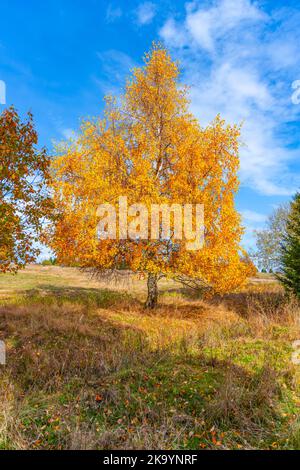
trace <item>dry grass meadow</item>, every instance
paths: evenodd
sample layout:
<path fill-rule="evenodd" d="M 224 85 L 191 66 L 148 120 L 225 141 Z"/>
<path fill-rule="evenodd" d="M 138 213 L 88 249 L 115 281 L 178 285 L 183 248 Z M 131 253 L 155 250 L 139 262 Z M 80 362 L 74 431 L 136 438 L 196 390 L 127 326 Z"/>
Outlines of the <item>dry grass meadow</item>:
<path fill-rule="evenodd" d="M 119 284 L 96 282 L 74 268 L 31 266 L 16 275 L 0 275 L 0 339 L 6 342 L 8 364 L 0 366 L 0 449 L 300 449 L 300 367 L 291 362 L 292 342 L 300 338 L 299 306 L 286 298 L 274 280 L 263 276 L 254 280 L 241 292 L 205 301 L 175 283 L 161 282 L 160 308 L 150 312 L 143 309 L 143 302 L 146 295 L 145 282 L 129 275 Z"/>

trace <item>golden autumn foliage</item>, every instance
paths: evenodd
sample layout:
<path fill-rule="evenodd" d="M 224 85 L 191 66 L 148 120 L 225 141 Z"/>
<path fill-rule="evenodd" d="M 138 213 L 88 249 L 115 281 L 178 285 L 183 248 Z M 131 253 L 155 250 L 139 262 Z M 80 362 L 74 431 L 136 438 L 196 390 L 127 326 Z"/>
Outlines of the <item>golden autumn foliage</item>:
<path fill-rule="evenodd" d="M 240 222 L 240 217 L 235 208 L 234 197 L 239 185 L 237 173 L 239 167 L 238 144 L 240 130 L 238 126 L 228 126 L 218 115 L 209 127 L 202 128 L 197 119 L 188 110 L 187 89 L 178 84 L 179 69 L 165 49 L 157 44 L 145 58 L 145 66 L 134 70 L 132 79 L 127 82 L 125 95 L 119 104 L 111 97 L 106 97 L 105 119 L 84 121 L 78 138 L 60 146 L 57 157 L 53 163 L 55 204 L 61 214 L 50 236 L 50 243 L 60 262 L 67 264 L 76 263 L 82 267 L 108 270 L 125 266 L 135 272 L 149 273 L 154 283 L 163 275 L 187 282 L 192 281 L 221 293 L 234 289 L 253 273 L 254 267 L 242 257 L 240 243 L 243 232 Z M 118 205 L 119 196 L 127 196 L 129 205 L 142 203 L 149 209 L 151 204 L 203 204 L 205 216 L 205 245 L 201 250 L 188 251 L 184 240 L 175 240 L 173 231 L 168 239 L 153 240 L 143 237 L 133 239 L 99 240 L 96 236 L 98 204 L 108 203 Z"/>

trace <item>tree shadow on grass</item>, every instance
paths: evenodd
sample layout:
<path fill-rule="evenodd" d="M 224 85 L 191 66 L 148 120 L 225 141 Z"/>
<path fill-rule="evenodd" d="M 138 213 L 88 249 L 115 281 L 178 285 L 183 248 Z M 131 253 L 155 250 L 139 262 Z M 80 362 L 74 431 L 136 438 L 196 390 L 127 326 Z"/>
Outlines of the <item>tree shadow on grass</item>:
<path fill-rule="evenodd" d="M 168 295 L 173 296 L 180 295 L 186 299 L 187 300 L 197 300 L 202 299 L 203 295 L 200 291 L 196 291 L 195 289 L 190 288 L 180 285 L 177 286 L 179 287 L 163 288 L 162 287 L 160 294 L 161 296 Z"/>
<path fill-rule="evenodd" d="M 23 293 L 23 297 L 30 303 L 42 303 L 49 305 L 56 303 L 62 305 L 66 302 L 70 302 L 82 305 L 91 310 L 97 308 L 109 309 L 109 308 L 130 312 L 139 313 L 144 316 L 184 319 L 200 319 L 206 316 L 207 312 L 207 306 L 203 305 L 197 305 L 190 303 L 185 299 L 183 304 L 180 304 L 175 301 L 170 303 L 159 302 L 158 306 L 154 309 L 145 309 L 144 303 L 133 294 L 126 291 L 119 291 L 102 288 L 61 287 L 46 284 L 40 285 L 39 289 L 32 289 Z"/>
<path fill-rule="evenodd" d="M 187 303 L 178 304 L 174 303 L 159 303 L 155 309 L 145 309 L 142 305 L 142 314 L 151 317 L 157 317 L 174 319 L 183 320 L 199 320 L 206 319 L 209 313 L 211 313 L 210 308 L 204 305 L 200 305 L 192 304 L 187 302 Z"/>
<path fill-rule="evenodd" d="M 81 304 L 87 307 L 102 308 L 107 308 L 113 305 L 124 303 L 129 303 L 137 301 L 132 295 L 127 292 L 113 290 L 102 288 L 65 287 L 59 287 L 49 284 L 39 285 L 39 288 L 28 290 L 22 293 L 22 296 L 29 301 L 37 302 L 39 301 L 47 303 L 57 302 L 59 303 L 68 302 L 68 301 Z"/>
<path fill-rule="evenodd" d="M 57 302 L 57 292 L 52 295 L 46 291 L 46 295 L 36 291 L 27 293 L 25 302 L 0 306 L 0 336 L 9 346 L 5 371 L 24 393 L 33 390 L 54 391 L 60 389 L 71 380 L 80 381 L 101 382 L 105 377 L 131 364 L 133 366 L 148 349 L 148 341 L 145 333 L 136 326 L 120 324 L 109 320 L 106 316 L 87 314 L 86 306 L 90 304 L 90 292 L 81 293 L 81 297 L 75 296 L 76 302 Z M 108 301 L 100 295 L 95 301 L 102 306 Z M 70 299 L 69 293 L 64 292 L 65 298 Z M 62 294 L 58 299 L 63 299 Z"/>
<path fill-rule="evenodd" d="M 259 292 L 242 292 L 226 294 L 222 296 L 215 295 L 214 297 L 208 300 L 208 303 L 215 306 L 224 305 L 227 309 L 232 311 L 242 317 L 247 319 L 254 315 L 261 315 L 271 317 L 280 315 L 283 310 L 287 300 L 285 295 L 283 292 L 266 289 L 265 291 Z"/>

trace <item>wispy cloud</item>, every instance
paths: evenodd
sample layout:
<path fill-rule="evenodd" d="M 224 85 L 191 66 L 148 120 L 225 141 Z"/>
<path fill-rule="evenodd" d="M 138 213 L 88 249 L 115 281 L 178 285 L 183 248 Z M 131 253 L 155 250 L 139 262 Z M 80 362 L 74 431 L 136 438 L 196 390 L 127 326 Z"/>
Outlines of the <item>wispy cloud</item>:
<path fill-rule="evenodd" d="M 267 217 L 266 215 L 250 210 L 245 210 L 241 212 L 241 214 L 244 220 L 248 222 L 260 223 L 264 223 L 266 221 Z"/>
<path fill-rule="evenodd" d="M 111 23 L 121 18 L 123 14 L 122 9 L 118 6 L 114 5 L 110 3 L 107 8 L 106 13 L 106 18 L 107 22 Z"/>
<path fill-rule="evenodd" d="M 155 4 L 151 2 L 144 2 L 139 5 L 136 11 L 136 17 L 138 24 L 143 25 L 145 25 L 151 23 L 156 14 L 157 10 L 157 8 Z"/>
<path fill-rule="evenodd" d="M 250 0 L 224 0 L 214 4 L 207 9 L 197 8 L 194 3 L 188 4 L 187 8 L 186 27 L 193 39 L 197 44 L 205 49 L 211 50 L 214 49 L 215 43 L 229 32 L 243 24 L 265 19 L 266 15 L 259 10 L 256 5 L 252 4 Z"/>
<path fill-rule="evenodd" d="M 242 136 L 243 146 L 241 150 L 241 173 L 242 184 L 266 195 L 290 195 L 296 190 L 300 182 L 299 174 L 293 166 L 299 159 L 300 151 L 299 144 L 287 130 L 290 122 L 297 117 L 300 108 L 291 104 L 291 84 L 300 72 L 300 60 L 295 50 L 296 38 L 300 39 L 300 34 L 296 28 L 295 17 L 283 10 L 274 11 L 269 15 L 260 8 L 258 3 L 250 0 L 220 0 L 209 3 L 195 2 L 187 4 L 184 18 L 181 22 L 171 16 L 160 29 L 160 36 L 182 61 L 183 80 L 191 85 L 192 110 L 204 125 L 211 121 L 218 112 L 231 123 L 243 122 Z"/>
<path fill-rule="evenodd" d="M 122 92 L 122 88 L 125 85 L 126 77 L 130 75 L 130 71 L 137 65 L 130 56 L 120 51 L 113 49 L 102 52 L 98 52 L 97 56 L 100 62 L 101 69 L 99 74 L 101 78 L 95 76 L 92 78 L 104 94 L 118 95 Z"/>

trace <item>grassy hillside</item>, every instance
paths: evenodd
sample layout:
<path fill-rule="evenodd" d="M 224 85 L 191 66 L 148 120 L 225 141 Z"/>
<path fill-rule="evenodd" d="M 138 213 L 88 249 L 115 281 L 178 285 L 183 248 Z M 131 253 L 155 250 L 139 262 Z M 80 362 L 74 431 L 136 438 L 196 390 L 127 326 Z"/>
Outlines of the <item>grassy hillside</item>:
<path fill-rule="evenodd" d="M 300 367 L 291 363 L 292 342 L 300 338 L 299 305 L 286 301 L 279 287 L 269 278 L 253 282 L 242 292 L 204 301 L 175 283 L 163 282 L 161 288 L 160 307 L 154 312 L 144 311 L 145 282 L 128 275 L 118 284 L 93 281 L 75 269 L 32 266 L 15 276 L 0 275 L 0 337 L 7 345 L 7 365 L 0 367 L 0 448 L 5 449 L 221 449 L 300 449 Z"/>

